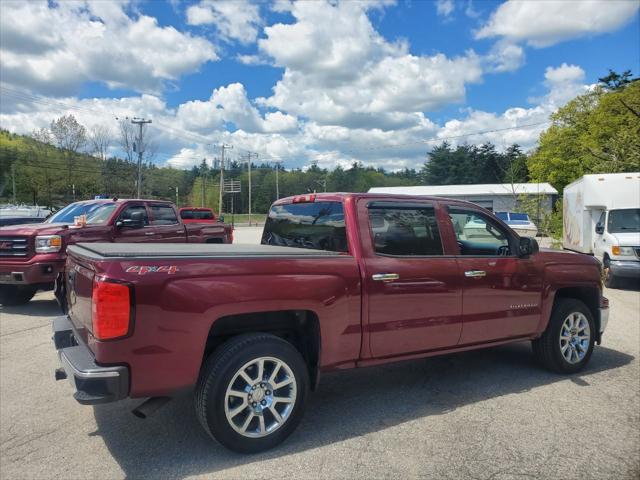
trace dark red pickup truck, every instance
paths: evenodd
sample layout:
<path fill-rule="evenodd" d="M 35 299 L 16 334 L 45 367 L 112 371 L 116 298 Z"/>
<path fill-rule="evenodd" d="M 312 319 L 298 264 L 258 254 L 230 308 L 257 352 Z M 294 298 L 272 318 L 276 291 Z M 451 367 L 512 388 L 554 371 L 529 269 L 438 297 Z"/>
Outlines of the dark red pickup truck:
<path fill-rule="evenodd" d="M 77 242 L 176 243 L 231 243 L 233 238 L 233 227 L 220 223 L 213 225 L 183 224 L 173 204 L 161 201 L 112 199 L 84 201 L 72 203 L 49 218 L 44 223 L 4 227 L 0 227 L 0 305 L 15 305 L 28 302 L 38 290 L 51 288 L 59 272 L 63 269 L 66 256 L 65 251 L 68 246 Z M 86 215 L 86 226 L 75 226 L 74 218 Z"/>
<path fill-rule="evenodd" d="M 195 407 L 203 427 L 224 445 L 236 451 L 253 452 L 272 447 L 286 438 L 300 421 L 309 390 L 317 386 L 321 373 L 499 345 L 507 342 L 532 341 L 535 356 L 545 367 L 564 374 L 578 371 L 586 365 L 608 322 L 608 300 L 602 296 L 599 263 L 589 256 L 557 251 L 539 251 L 535 239 L 520 237 L 488 211 L 467 202 L 438 198 L 357 194 L 319 194 L 281 199 L 272 206 L 263 232 L 262 245 L 175 245 L 77 244 L 68 249 L 66 293 L 69 315 L 55 320 L 54 339 L 62 365 L 56 377 L 71 379 L 79 403 L 90 404 L 115 401 L 127 397 L 150 398 L 133 412 L 143 418 L 176 393 L 195 388 Z"/>

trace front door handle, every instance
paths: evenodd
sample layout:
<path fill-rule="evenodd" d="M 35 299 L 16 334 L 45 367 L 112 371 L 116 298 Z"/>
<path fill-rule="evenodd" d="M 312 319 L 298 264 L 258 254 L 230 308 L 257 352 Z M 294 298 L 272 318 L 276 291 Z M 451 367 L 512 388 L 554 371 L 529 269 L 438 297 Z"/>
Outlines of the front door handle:
<path fill-rule="evenodd" d="M 476 270 L 472 270 L 470 271 L 465 271 L 465 277 L 475 278 L 479 278 L 487 276 L 486 275 L 486 271 Z"/>
<path fill-rule="evenodd" d="M 150 236 L 155 235 L 155 232 L 145 232 L 146 237 L 147 236 Z"/>
<path fill-rule="evenodd" d="M 400 278 L 399 274 L 395 273 L 378 273 L 380 274 L 375 274 L 371 276 L 374 281 L 391 282 Z"/>

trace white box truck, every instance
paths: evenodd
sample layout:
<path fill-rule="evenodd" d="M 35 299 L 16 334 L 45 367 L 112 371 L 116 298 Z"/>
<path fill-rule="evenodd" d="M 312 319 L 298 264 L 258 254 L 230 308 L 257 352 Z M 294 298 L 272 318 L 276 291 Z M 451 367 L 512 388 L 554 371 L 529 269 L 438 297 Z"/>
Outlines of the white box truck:
<path fill-rule="evenodd" d="M 566 186 L 563 195 L 563 248 L 593 255 L 602 262 L 606 285 L 614 288 L 621 278 L 640 278 L 640 172 L 630 173 L 602 174 L 586 175 Z"/>

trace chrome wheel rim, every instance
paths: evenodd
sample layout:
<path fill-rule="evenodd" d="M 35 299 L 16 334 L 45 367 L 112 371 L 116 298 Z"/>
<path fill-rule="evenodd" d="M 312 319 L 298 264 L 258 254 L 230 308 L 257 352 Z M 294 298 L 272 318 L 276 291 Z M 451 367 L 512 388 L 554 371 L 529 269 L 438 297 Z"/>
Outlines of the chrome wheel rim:
<path fill-rule="evenodd" d="M 588 351 L 590 343 L 590 330 L 589 323 L 585 315 L 580 312 L 573 312 L 566 317 L 561 327 L 559 340 L 561 353 L 566 361 L 571 364 L 576 364 L 583 360 Z"/>
<path fill-rule="evenodd" d="M 225 396 L 225 412 L 226 418 L 232 428 L 241 435 L 252 438 L 264 437 L 279 429 L 290 418 L 297 396 L 297 386 L 294 374 L 289 366 L 281 360 L 273 357 L 260 357 L 246 363 L 236 372 L 227 388 Z"/>

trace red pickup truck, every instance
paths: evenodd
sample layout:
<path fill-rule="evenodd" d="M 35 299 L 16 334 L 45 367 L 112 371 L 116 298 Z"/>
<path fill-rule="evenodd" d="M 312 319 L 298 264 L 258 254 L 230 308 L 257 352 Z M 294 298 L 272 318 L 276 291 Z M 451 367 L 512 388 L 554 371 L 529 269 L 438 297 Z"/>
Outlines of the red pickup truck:
<path fill-rule="evenodd" d="M 535 356 L 545 367 L 561 373 L 575 373 L 586 365 L 608 322 L 608 300 L 602 296 L 599 262 L 588 256 L 560 251 L 539 251 L 536 239 L 520 237 L 489 212 L 471 203 L 440 198 L 330 193 L 280 199 L 271 207 L 260 245 L 173 245 L 77 244 L 69 248 L 65 297 L 69 315 L 55 319 L 54 340 L 62 365 L 55 376 L 72 380 L 77 402 L 88 404 L 151 397 L 133 412 L 143 418 L 176 393 L 194 388 L 196 412 L 205 430 L 230 449 L 245 452 L 261 451 L 283 441 L 300 421 L 309 390 L 317 386 L 321 373 L 493 346 L 510 342 L 532 341 Z"/>
<path fill-rule="evenodd" d="M 180 243 L 231 243 L 233 238 L 233 227 L 220 223 L 213 225 L 186 225 L 182 223 L 173 204 L 164 201 L 111 199 L 85 201 L 72 203 L 49 218 L 44 223 L 4 227 L 0 227 L 0 305 L 15 305 L 28 302 L 39 289 L 51 289 L 58 274 L 64 267 L 66 247 L 77 242 Z M 76 226 L 73 219 L 86 215 L 86 225 Z"/>

